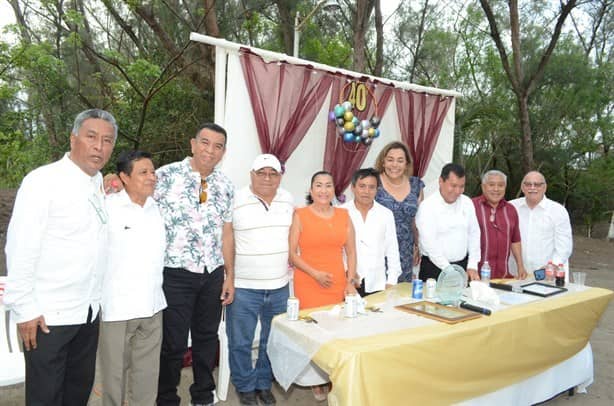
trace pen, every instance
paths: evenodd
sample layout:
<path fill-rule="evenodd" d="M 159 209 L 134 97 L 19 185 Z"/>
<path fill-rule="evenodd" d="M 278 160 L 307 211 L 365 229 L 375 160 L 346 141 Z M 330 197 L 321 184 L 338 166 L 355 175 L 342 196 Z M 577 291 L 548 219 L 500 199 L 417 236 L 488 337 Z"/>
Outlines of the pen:
<path fill-rule="evenodd" d="M 472 305 L 466 302 L 461 302 L 459 306 L 462 308 L 469 310 L 489 316 L 491 315 L 491 310 L 489 309 L 478 306 Z"/>

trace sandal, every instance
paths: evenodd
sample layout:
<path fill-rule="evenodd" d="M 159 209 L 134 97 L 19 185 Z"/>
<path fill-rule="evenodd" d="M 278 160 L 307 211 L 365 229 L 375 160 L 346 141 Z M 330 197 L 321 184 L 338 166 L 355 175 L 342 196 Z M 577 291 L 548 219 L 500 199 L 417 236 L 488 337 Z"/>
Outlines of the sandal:
<path fill-rule="evenodd" d="M 322 385 L 312 386 L 311 389 L 314 397 L 318 402 L 322 402 L 326 400 L 327 400 L 328 392 L 328 384 L 326 384 Z"/>

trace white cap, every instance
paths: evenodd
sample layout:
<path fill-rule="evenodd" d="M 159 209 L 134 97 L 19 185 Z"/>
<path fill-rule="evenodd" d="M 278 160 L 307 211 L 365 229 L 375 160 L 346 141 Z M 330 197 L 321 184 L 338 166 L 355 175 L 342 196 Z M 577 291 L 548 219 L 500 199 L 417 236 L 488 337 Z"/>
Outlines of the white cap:
<path fill-rule="evenodd" d="M 252 165 L 251 170 L 256 171 L 266 167 L 269 167 L 275 170 L 279 173 L 281 173 L 281 165 L 278 159 L 274 155 L 270 154 L 262 154 L 257 156 Z"/>

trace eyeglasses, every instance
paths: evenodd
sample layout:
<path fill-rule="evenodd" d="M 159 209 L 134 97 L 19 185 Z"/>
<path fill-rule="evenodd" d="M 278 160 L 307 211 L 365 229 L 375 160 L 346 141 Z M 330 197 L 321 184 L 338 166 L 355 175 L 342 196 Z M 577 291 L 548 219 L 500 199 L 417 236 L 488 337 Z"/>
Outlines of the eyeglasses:
<path fill-rule="evenodd" d="M 533 272 L 534 274 L 535 280 L 544 280 L 545 278 L 545 269 L 538 269 Z"/>
<path fill-rule="evenodd" d="M 279 177 L 280 175 L 281 174 L 275 171 L 268 172 L 262 171 L 254 171 L 255 175 L 260 178 L 264 178 L 268 177 L 271 179 L 275 179 Z"/>
<path fill-rule="evenodd" d="M 545 185 L 545 182 L 523 182 L 523 185 L 529 188 L 539 188 Z"/>
<path fill-rule="evenodd" d="M 208 185 L 205 179 L 201 179 L 201 184 L 199 196 L 199 200 L 200 204 L 206 203 L 208 196 L 207 191 Z"/>

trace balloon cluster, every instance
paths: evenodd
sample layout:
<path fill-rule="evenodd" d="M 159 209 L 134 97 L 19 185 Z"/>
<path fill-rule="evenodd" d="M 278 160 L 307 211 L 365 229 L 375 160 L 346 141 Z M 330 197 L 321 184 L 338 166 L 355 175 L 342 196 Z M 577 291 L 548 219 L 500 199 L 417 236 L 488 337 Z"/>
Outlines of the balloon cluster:
<path fill-rule="evenodd" d="M 352 103 L 349 100 L 335 106 L 333 111 L 328 114 L 331 121 L 335 121 L 337 129 L 338 135 L 342 137 L 344 142 L 349 143 L 361 143 L 367 146 L 373 142 L 373 139 L 379 137 L 380 131 L 378 127 L 381 119 L 374 115 L 370 120 L 360 120 L 354 115 Z"/>

